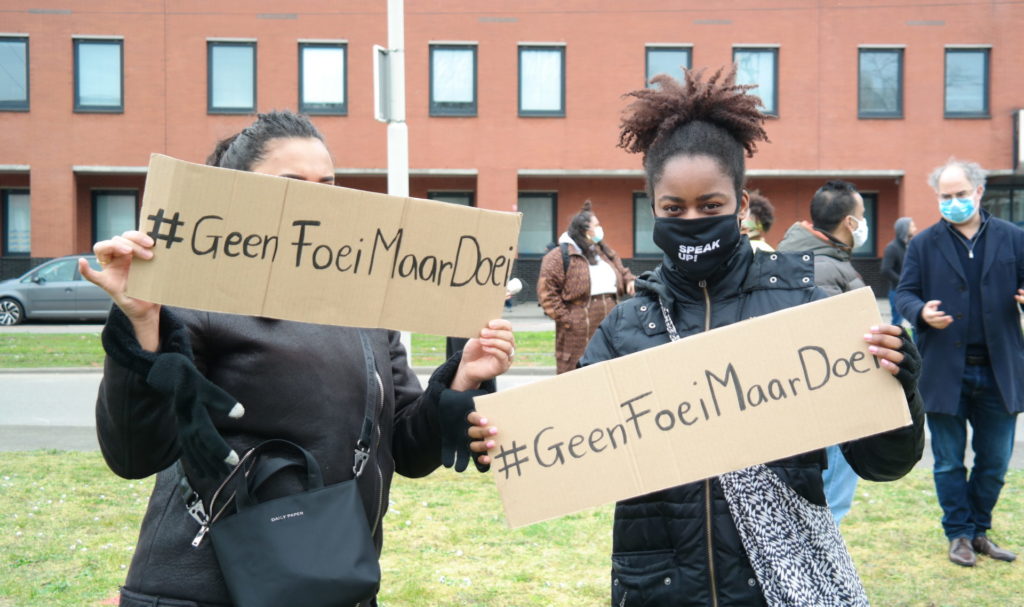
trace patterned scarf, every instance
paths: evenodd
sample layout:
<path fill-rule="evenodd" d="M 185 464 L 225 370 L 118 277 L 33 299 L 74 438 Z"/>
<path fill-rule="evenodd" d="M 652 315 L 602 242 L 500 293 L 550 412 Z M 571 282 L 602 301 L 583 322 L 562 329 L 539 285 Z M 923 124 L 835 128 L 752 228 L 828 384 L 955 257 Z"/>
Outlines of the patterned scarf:
<path fill-rule="evenodd" d="M 759 581 L 767 604 L 772 607 L 867 607 L 869 603 L 850 556 L 828 507 L 812 504 L 798 494 L 766 466 L 762 464 L 718 476 L 732 517 L 752 567 Z M 680 337 L 663 301 L 659 301 L 670 340 L 677 341 Z"/>

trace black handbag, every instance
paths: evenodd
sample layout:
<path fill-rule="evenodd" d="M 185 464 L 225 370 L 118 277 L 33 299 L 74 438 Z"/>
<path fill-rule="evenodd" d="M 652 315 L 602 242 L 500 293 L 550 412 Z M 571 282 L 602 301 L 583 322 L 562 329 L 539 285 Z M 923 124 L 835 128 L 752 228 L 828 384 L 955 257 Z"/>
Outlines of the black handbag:
<path fill-rule="evenodd" d="M 235 607 L 279 607 L 284 604 L 317 607 L 352 606 L 376 596 L 381 576 L 377 554 L 356 482 L 368 460 L 374 411 L 380 390 L 367 337 L 359 332 L 367 362 L 367 402 L 360 438 L 355 451 L 354 479 L 324 487 L 321 469 L 312 454 L 298 445 L 282 439 L 267 440 L 249 450 L 215 492 L 210 502 L 211 519 L 208 527 L 215 554 Z M 273 475 L 287 468 L 297 466 L 305 469 L 305 491 L 260 502 L 253 495 L 260 485 Z M 282 448 L 301 455 L 300 461 L 266 453 L 272 450 L 279 453 Z M 235 513 L 223 516 L 234 494 Z"/>

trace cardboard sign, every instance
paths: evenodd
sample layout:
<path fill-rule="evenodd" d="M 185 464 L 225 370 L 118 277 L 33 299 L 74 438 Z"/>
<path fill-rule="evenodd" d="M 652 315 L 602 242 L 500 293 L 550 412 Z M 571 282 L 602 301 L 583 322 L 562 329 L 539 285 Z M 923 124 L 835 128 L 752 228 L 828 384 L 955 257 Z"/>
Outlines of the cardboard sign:
<path fill-rule="evenodd" d="M 189 308 L 318 323 L 403 330 L 440 335 L 474 337 L 489 320 L 500 317 L 517 244 L 521 215 L 341 188 L 297 180 L 193 164 L 154 154 L 151 158 L 139 226 L 156 241 L 153 261 L 134 261 L 127 291 L 134 298 Z"/>
<path fill-rule="evenodd" d="M 862 335 L 881 321 L 874 296 L 868 287 L 846 294 L 731 325 L 617 359 L 589 366 L 546 380 L 475 399 L 477 407 L 499 430 L 491 464 L 510 526 L 515 527 L 690 482 L 908 425 L 912 422 L 901 386 L 870 354 Z"/>

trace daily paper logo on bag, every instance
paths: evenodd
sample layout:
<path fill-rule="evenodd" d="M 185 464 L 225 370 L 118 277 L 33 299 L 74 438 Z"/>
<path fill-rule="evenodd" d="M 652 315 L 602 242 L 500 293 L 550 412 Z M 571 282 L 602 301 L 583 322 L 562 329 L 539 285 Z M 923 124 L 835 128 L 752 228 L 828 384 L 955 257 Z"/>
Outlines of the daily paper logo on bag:
<path fill-rule="evenodd" d="M 911 424 L 908 407 L 899 382 L 869 355 L 863 333 L 881 322 L 874 294 L 868 288 L 767 315 L 541 381 L 475 399 L 477 409 L 499 429 L 498 444 L 489 453 L 509 525 L 519 526 L 859 438 Z"/>
<path fill-rule="evenodd" d="M 511 274 L 521 215 L 360 191 L 290 179 L 198 165 L 155 154 L 151 157 L 139 227 L 155 239 L 154 260 L 134 262 L 127 293 L 144 300 L 199 309 L 319 323 L 413 331 L 441 335 L 473 337 L 488 320 L 500 317 L 506 285 Z"/>

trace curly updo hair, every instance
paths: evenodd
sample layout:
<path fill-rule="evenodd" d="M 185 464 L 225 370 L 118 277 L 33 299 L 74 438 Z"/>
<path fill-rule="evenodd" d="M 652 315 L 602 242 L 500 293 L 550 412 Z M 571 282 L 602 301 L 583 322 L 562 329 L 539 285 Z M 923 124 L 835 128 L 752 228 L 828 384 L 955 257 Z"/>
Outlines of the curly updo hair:
<path fill-rule="evenodd" d="M 587 235 L 592 220 L 594 216 L 591 200 L 587 199 L 583 204 L 580 212 L 573 216 L 568 227 L 567 232 L 570 237 L 576 244 L 588 261 L 591 266 L 597 264 L 596 251 L 597 247 L 606 252 L 606 247 L 603 242 L 597 243 L 592 243 Z"/>
<path fill-rule="evenodd" d="M 647 191 L 653 203 L 654 185 L 661 179 L 666 162 L 676 156 L 708 156 L 715 159 L 733 180 L 737 200 L 741 196 L 745 175 L 744 155 L 753 156 L 758 141 L 769 141 L 763 126 L 765 115 L 759 110 L 760 98 L 747 93 L 755 85 L 740 85 L 735 82 L 736 66 L 725 72 L 722 67 L 705 80 L 703 69 L 698 71 L 684 70 L 685 82 L 681 84 L 666 74 L 658 74 L 650 82 L 658 87 L 631 91 L 624 96 L 636 98 L 625 111 L 620 127 L 619 146 L 631 153 L 642 153 L 647 182 Z"/>
<path fill-rule="evenodd" d="M 285 138 L 315 138 L 325 143 L 323 136 L 306 116 L 286 110 L 274 111 L 259 114 L 255 122 L 238 133 L 219 141 L 214 150 L 206 159 L 207 165 L 238 170 L 249 171 L 265 158 L 269 140 Z"/>

